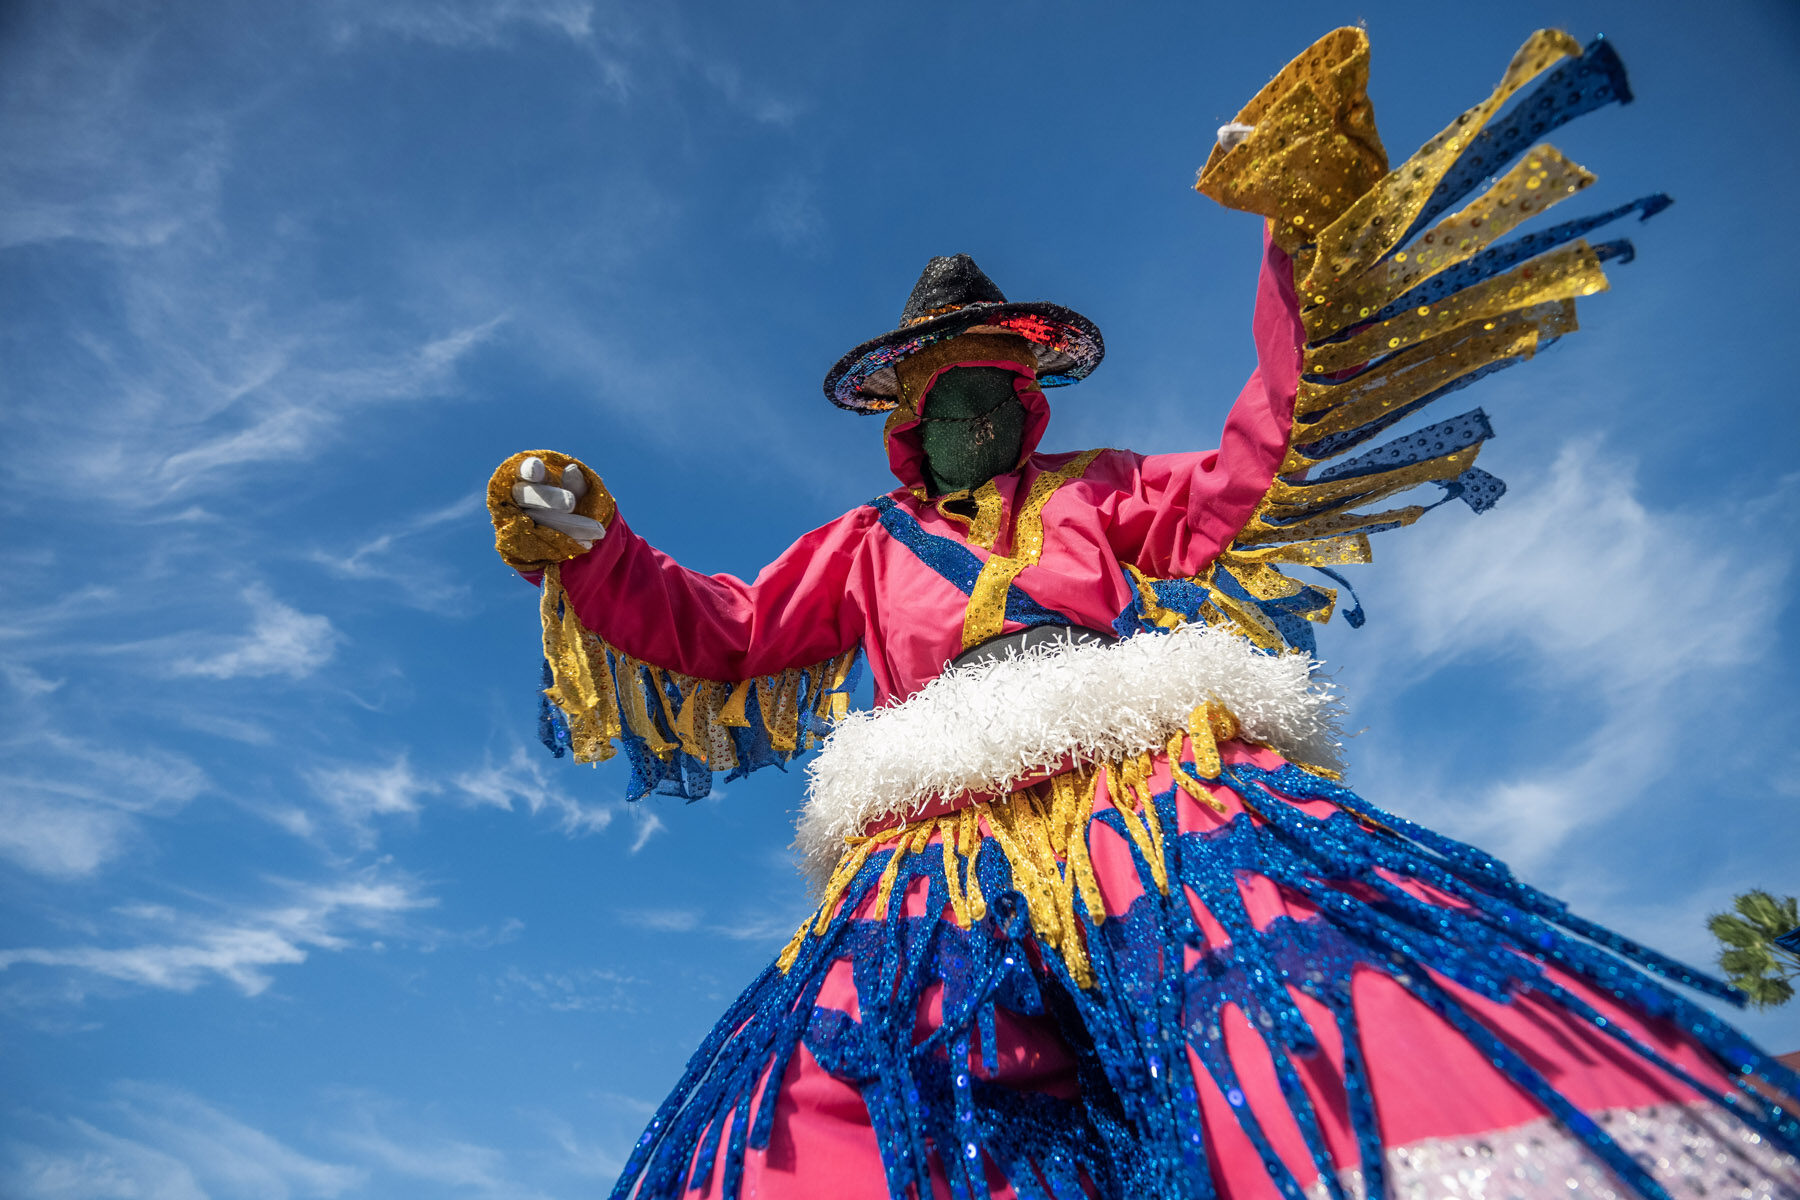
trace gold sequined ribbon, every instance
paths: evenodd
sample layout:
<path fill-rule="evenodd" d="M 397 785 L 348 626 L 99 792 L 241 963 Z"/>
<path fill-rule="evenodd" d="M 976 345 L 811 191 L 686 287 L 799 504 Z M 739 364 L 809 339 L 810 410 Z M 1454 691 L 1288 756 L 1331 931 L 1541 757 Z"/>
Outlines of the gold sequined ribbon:
<path fill-rule="evenodd" d="M 1094 987 L 1095 979 L 1086 948 L 1086 926 L 1098 926 L 1109 915 L 1092 861 L 1087 838 L 1103 794 L 1149 870 L 1151 883 L 1166 895 L 1172 887 L 1165 847 L 1173 831 L 1164 828 L 1151 791 L 1159 756 L 1146 752 L 1105 763 L 1077 766 L 1036 785 L 943 815 L 922 818 L 846 840 L 845 849 L 823 891 L 818 908 L 804 921 L 777 959 L 779 970 L 790 970 L 809 938 L 824 935 L 834 921 L 868 905 L 870 918 L 880 920 L 904 897 L 895 895 L 904 859 L 934 851 L 941 859 L 952 919 L 967 930 L 988 913 L 974 865 L 984 839 L 992 839 L 1006 858 L 1013 887 L 1023 896 L 1034 935 L 1061 955 L 1079 987 Z M 1162 752 L 1175 785 L 1218 816 L 1231 813 L 1208 784 L 1222 774 L 1221 743 L 1245 740 L 1235 715 L 1211 701 L 1194 709 L 1184 727 L 1172 731 Z M 891 851 L 869 894 L 852 894 L 850 888 L 876 851 Z M 1192 771 L 1181 760 L 1191 745 Z"/>
<path fill-rule="evenodd" d="M 1353 510 L 1428 482 L 1451 482 L 1474 466 L 1481 443 L 1383 470 L 1321 481 L 1311 471 L 1357 444 L 1341 436 L 1375 424 L 1498 362 L 1531 357 L 1540 345 L 1577 329 L 1574 302 L 1608 287 L 1597 255 L 1580 240 L 1436 299 L 1393 311 L 1402 296 L 1479 254 L 1522 223 L 1588 187 L 1595 177 L 1548 144 L 1538 145 L 1461 207 L 1421 232 L 1413 228 L 1435 190 L 1495 114 L 1531 81 L 1582 50 L 1575 40 L 1555 29 L 1535 32 L 1515 55 L 1496 88 L 1405 161 L 1389 170 L 1367 98 L 1368 42 L 1362 30 L 1340 29 L 1321 39 L 1286 67 L 1236 117 L 1254 130 L 1234 148 L 1215 147 L 1195 187 L 1223 205 L 1266 217 L 1272 239 L 1291 256 L 1308 339 L 1287 450 L 1270 489 L 1220 561 L 1194 581 L 1208 584 L 1224 571 L 1259 601 L 1297 594 L 1271 562 L 1324 564 L 1301 557 L 1272 558 L 1266 552 L 1280 545 L 1338 546 L 1372 528 L 1412 524 L 1426 509 L 1416 504 L 1371 513 Z M 1215 588 L 1200 616 L 1228 623 L 1270 650 L 1284 645 L 1279 632 L 1256 607 Z M 1302 615 L 1318 621 L 1331 611 L 1326 604 Z"/>
<path fill-rule="evenodd" d="M 1038 562 L 1044 546 L 1043 508 L 1062 485 L 1081 476 L 1102 450 L 1085 451 L 1055 470 L 1040 473 L 1032 482 L 1025 498 L 1015 511 L 1009 555 L 991 554 L 983 565 L 970 596 L 963 629 L 962 647 L 966 650 L 999 634 L 1003 629 L 1008 593 L 1019 573 Z"/>
<path fill-rule="evenodd" d="M 617 740 L 627 732 L 643 741 L 652 754 L 666 760 L 679 750 L 717 771 L 734 769 L 739 762 L 727 728 L 750 726 L 746 701 L 755 692 L 764 730 L 776 752 L 788 757 L 818 743 L 810 728 L 802 735 L 803 716 L 832 722 L 847 713 L 849 697 L 840 691 L 856 655 L 854 648 L 826 661 L 740 682 L 707 680 L 673 672 L 623 653 L 582 626 L 560 583 L 560 566 L 554 563 L 545 570 L 541 608 L 544 653 L 553 677 L 545 693 L 565 716 L 574 758 L 579 762 L 602 762 L 614 756 Z"/>

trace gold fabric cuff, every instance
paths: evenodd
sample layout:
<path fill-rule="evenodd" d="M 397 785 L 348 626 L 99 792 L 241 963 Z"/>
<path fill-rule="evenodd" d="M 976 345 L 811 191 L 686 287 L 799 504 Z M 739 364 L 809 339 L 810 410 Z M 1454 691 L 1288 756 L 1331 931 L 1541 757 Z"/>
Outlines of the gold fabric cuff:
<path fill-rule="evenodd" d="M 1388 172 L 1387 156 L 1377 134 L 1367 90 L 1369 44 L 1364 30 L 1342 27 L 1324 36 L 1286 66 L 1237 115 L 1234 121 L 1255 127 L 1245 140 L 1231 151 L 1215 144 L 1195 188 L 1227 208 L 1258 214 L 1270 220 L 1272 238 L 1291 255 L 1317 235 Z"/>
<path fill-rule="evenodd" d="M 488 508 L 496 530 L 496 550 L 508 565 L 522 572 L 537 572 L 587 552 L 578 540 L 558 531 L 536 523 L 513 498 L 512 487 L 520 482 L 519 467 L 526 458 L 535 456 L 544 462 L 552 479 L 559 478 L 563 470 L 571 464 L 578 466 L 588 482 L 588 492 L 577 500 L 574 512 L 610 527 L 617 505 L 596 473 L 573 457 L 549 450 L 528 450 L 507 458 L 492 475 L 487 490 Z"/>

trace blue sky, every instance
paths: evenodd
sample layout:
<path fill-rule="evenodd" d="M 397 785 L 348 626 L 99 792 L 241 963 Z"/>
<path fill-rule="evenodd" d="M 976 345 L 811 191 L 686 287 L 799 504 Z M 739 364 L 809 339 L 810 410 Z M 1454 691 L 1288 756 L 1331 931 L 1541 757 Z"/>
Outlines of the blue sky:
<path fill-rule="evenodd" d="M 565 1197 L 596 1194 L 716 1013 L 783 942 L 805 906 L 787 850 L 800 778 L 770 771 L 699 804 L 621 802 L 622 767 L 573 768 L 534 745 L 535 597 L 494 558 L 478 491 L 495 463 L 519 448 L 560 447 L 600 470 L 636 529 L 692 567 L 750 575 L 798 534 L 887 488 L 876 422 L 830 409 L 818 380 L 847 346 L 888 328 L 927 256 L 966 250 L 1014 297 L 1061 300 L 1103 327 L 1110 355 L 1092 381 L 1056 395 L 1048 448 L 1209 446 L 1253 358 L 1247 335 L 1258 231 L 1187 190 L 1216 127 L 1290 56 L 1332 26 L 1367 19 L 1382 133 L 1398 156 L 1486 92 L 1520 39 L 1542 24 L 1615 39 L 1641 99 L 1582 120 L 1555 141 L 1602 177 L 1592 207 L 1666 189 L 1679 204 L 1634 235 L 1641 255 L 1583 310 L 1585 332 L 1480 389 L 1500 433 L 1481 460 L 1513 488 L 1488 516 L 1444 509 L 1418 529 L 1386 535 L 1357 577 L 1370 625 L 1326 630 L 1321 649 L 1353 705 L 1353 783 L 1376 801 L 1487 846 L 1589 914 L 1694 961 L 1710 957 L 1702 919 L 1744 886 L 1800 891 L 1793 579 L 1800 481 L 1784 325 L 1800 256 L 1785 226 L 1799 187 L 1800 16 L 1786 3 L 1426 5 L 605 5 L 584 0 L 415 0 L 269 5 L 70 3 L 12 4 L 0 18 L 0 695 L 0 1191 L 15 1197 Z M 1747 1018 L 1773 1050 L 1800 1049 L 1800 1009 Z"/>

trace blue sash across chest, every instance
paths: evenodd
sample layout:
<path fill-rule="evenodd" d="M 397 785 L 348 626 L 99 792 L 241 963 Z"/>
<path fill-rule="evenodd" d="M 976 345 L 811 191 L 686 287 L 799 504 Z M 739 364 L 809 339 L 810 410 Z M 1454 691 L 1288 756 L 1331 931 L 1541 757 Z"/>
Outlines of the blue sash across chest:
<path fill-rule="evenodd" d="M 882 495 L 871 501 L 885 530 L 923 563 L 966 595 L 972 594 L 984 562 L 965 544 L 955 539 L 925 531 L 915 517 L 890 496 Z M 1081 624 L 1076 619 L 1041 604 L 1022 591 L 1015 583 L 1007 589 L 1006 620 L 1028 626 Z"/>

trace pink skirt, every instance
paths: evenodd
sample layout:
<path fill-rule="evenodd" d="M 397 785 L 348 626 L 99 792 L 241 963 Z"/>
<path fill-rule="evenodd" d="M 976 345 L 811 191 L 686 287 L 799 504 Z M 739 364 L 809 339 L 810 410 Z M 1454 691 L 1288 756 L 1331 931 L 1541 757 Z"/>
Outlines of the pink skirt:
<path fill-rule="evenodd" d="M 1239 1200 L 1310 1197 L 1800 1196 L 1800 1125 L 1759 1091 L 1794 1097 L 1796 1077 L 1655 977 L 1720 991 L 1721 986 L 1575 917 L 1478 852 L 1378 811 L 1348 791 L 1263 749 L 1226 742 L 1218 777 L 1200 781 L 1188 745 L 1173 772 L 1165 755 L 1067 776 L 958 813 L 928 817 L 851 847 L 822 909 L 719 1024 L 639 1143 L 614 1196 L 873 1199 L 892 1196 L 1219 1196 Z"/>

